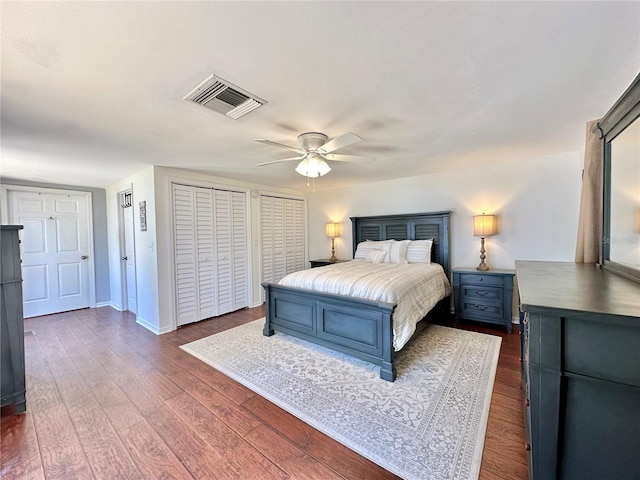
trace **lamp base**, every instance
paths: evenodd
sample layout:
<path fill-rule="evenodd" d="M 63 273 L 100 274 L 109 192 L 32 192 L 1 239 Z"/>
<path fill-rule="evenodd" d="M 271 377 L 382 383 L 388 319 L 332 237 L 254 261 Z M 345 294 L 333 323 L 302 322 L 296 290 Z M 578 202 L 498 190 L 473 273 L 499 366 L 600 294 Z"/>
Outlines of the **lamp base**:
<path fill-rule="evenodd" d="M 482 271 L 488 271 L 489 269 L 488 265 L 485 262 L 486 255 L 485 254 L 485 246 L 484 248 L 485 238 L 483 237 L 482 236 L 481 240 L 480 259 L 481 261 L 477 268 L 477 270 Z"/>
<path fill-rule="evenodd" d="M 489 269 L 488 265 L 485 263 L 483 262 L 478 265 L 477 270 L 482 271 L 488 271 Z"/>
<path fill-rule="evenodd" d="M 331 241 L 332 241 L 331 248 L 331 256 L 329 260 L 333 262 L 337 261 L 337 259 L 335 255 L 335 248 L 334 239 L 332 236 Z"/>

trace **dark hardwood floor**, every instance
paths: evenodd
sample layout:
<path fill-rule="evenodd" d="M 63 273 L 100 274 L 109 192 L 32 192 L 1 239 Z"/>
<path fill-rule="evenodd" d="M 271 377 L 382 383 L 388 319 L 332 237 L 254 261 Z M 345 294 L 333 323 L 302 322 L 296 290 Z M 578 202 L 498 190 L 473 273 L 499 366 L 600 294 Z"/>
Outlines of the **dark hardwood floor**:
<path fill-rule="evenodd" d="M 34 333 L 25 337 L 27 377 L 27 414 L 13 415 L 10 407 L 2 408 L 0 479 L 174 479 L 389 479 L 397 477 L 319 432 L 178 348 L 183 344 L 265 316 L 263 308 L 248 309 L 188 326 L 159 337 L 136 324 L 132 315 L 106 307 L 69 312 L 25 320 L 25 331 Z M 466 322 L 455 327 L 499 335 L 503 339 L 490 412 L 480 479 L 524 479 L 527 473 L 520 385 L 519 335 Z"/>

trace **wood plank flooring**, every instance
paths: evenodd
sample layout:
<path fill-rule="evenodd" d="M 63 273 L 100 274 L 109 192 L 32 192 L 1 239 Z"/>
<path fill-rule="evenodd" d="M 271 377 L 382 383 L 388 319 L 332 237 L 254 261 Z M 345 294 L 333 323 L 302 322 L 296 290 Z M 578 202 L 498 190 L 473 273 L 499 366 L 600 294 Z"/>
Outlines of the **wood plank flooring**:
<path fill-rule="evenodd" d="M 392 479 L 397 477 L 319 432 L 232 380 L 179 349 L 180 345 L 265 316 L 263 307 L 248 309 L 181 328 L 159 337 L 137 325 L 132 315 L 105 307 L 25 319 L 25 330 L 35 333 L 25 337 L 27 380 L 27 414 L 13 415 L 11 406 L 2 408 L 0 478 L 5 479 L 282 479 Z M 453 326 L 502 336 L 503 340 L 488 424 L 480 479 L 526 479 L 527 472 L 520 384 L 519 335 L 466 322 Z"/>

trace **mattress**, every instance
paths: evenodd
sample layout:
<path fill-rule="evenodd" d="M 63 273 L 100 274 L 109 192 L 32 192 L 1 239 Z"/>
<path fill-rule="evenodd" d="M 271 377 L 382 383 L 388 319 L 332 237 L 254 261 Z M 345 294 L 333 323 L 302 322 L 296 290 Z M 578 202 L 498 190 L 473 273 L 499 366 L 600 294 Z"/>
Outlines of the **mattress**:
<path fill-rule="evenodd" d="M 328 293 L 348 296 L 390 303 L 397 305 L 393 316 L 394 350 L 398 351 L 404 346 L 414 333 L 418 322 L 442 299 L 451 294 L 451 285 L 441 265 L 433 263 L 429 264 L 375 264 L 359 260 L 352 261 L 299 271 L 286 276 L 279 281 L 281 285 Z"/>

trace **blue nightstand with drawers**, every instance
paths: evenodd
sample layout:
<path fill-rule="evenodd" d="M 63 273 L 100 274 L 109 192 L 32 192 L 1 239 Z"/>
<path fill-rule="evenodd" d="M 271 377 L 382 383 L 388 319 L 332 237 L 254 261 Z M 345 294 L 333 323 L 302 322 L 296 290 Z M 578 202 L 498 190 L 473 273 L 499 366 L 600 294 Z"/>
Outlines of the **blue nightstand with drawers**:
<path fill-rule="evenodd" d="M 453 282 L 455 315 L 456 319 L 464 319 L 502 325 L 507 328 L 508 333 L 512 333 L 512 305 L 515 271 L 509 270 L 499 270 L 479 271 L 473 268 L 453 268 Z"/>

